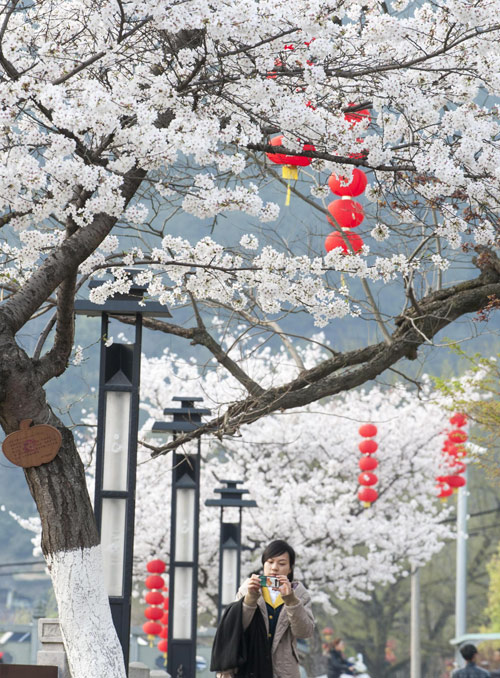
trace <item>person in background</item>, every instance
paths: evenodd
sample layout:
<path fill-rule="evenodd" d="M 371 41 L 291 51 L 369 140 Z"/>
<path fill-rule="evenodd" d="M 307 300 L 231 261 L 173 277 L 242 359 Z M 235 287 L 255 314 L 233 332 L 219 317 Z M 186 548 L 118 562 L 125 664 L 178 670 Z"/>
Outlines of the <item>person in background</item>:
<path fill-rule="evenodd" d="M 342 638 L 336 638 L 331 644 L 331 646 L 327 656 L 327 678 L 338 678 L 343 674 L 354 675 L 355 673 L 351 663 L 344 657 L 343 652 L 345 648 L 345 644 Z"/>
<path fill-rule="evenodd" d="M 494 652 L 493 657 L 493 661 L 496 668 L 494 670 L 490 671 L 491 678 L 500 678 L 500 648 L 496 648 Z"/>
<path fill-rule="evenodd" d="M 310 595 L 302 584 L 294 579 L 295 551 L 285 540 L 275 540 L 268 545 L 262 555 L 263 575 L 276 578 L 280 585 L 274 589 L 262 585 L 259 574 L 254 574 L 242 584 L 237 595 L 237 601 L 228 606 L 218 627 L 212 651 L 211 670 L 216 672 L 218 678 L 231 678 L 235 676 L 257 676 L 261 678 L 299 678 L 299 661 L 296 640 L 312 636 L 315 623 L 312 611 Z"/>
<path fill-rule="evenodd" d="M 475 645 L 468 643 L 460 646 L 460 653 L 466 662 L 466 666 L 453 672 L 452 678 L 491 678 L 490 673 L 487 671 L 477 666 L 476 662 L 478 651 Z"/>

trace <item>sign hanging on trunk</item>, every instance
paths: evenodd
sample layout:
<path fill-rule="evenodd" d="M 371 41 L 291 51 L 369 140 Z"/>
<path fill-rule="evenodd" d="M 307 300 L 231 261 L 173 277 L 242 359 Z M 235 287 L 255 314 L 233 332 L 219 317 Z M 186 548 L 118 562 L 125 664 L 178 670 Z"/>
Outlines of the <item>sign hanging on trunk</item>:
<path fill-rule="evenodd" d="M 21 420 L 20 429 L 8 435 L 2 444 L 3 451 L 8 460 L 14 464 L 25 468 L 39 466 L 53 460 L 59 451 L 62 441 L 62 437 L 60 432 L 57 428 L 46 424 L 30 426 L 32 419 Z"/>

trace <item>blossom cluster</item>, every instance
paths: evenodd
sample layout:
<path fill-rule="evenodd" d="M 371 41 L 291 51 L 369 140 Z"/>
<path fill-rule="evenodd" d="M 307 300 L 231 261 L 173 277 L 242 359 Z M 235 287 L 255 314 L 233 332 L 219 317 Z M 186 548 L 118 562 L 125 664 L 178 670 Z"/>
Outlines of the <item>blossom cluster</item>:
<path fill-rule="evenodd" d="M 459 0 L 432 3 L 397 1 L 384 6 L 374 0 L 358 3 L 285 0 L 210 3 L 194 0 L 180 3 L 143 0 L 122 7 L 111 0 L 67 0 L 61 4 L 44 0 L 9 12 L 2 35 L 3 83 L 0 95 L 0 122 L 3 142 L 0 151 L 0 214 L 8 218 L 12 232 L 52 234 L 42 249 L 33 241 L 19 249 L 1 241 L 2 281 L 21 285 L 48 252 L 58 250 L 68 224 L 84 229 L 105 213 L 121 224 L 139 228 L 152 218 L 147 199 L 127 205 L 123 193 L 125 179 L 141 168 L 156 178 L 147 185 L 159 203 L 171 198 L 189 214 L 208 219 L 228 211 L 244 212 L 261 224 L 278 219 L 279 207 L 260 195 L 266 170 L 265 155 L 248 150 L 267 143 L 269 128 L 281 131 L 287 148 L 300 152 L 304 140 L 312 143 L 323 158 L 313 160 L 310 171 L 334 170 L 349 176 L 351 157 L 373 169 L 367 198 L 399 215 L 401 199 L 410 218 L 424 206 L 439 203 L 442 216 L 432 228 L 447 248 L 443 257 L 451 261 L 466 236 L 473 245 L 493 245 L 497 236 L 495 209 L 499 203 L 500 129 L 495 101 L 500 93 L 500 42 L 498 38 L 498 0 L 485 0 L 476 6 Z M 347 312 L 343 305 L 309 281 L 304 290 L 306 310 L 327 321 L 317 305 L 334 307 L 332 318 Z M 344 116 L 347 107 L 369 101 L 370 116 L 354 124 Z M 387 227 L 380 224 L 370 230 L 374 241 L 387 242 Z M 102 252 L 81 268 L 87 273 L 106 263 Z M 271 278 L 257 295 L 269 300 L 277 291 Z M 324 177 L 311 188 L 316 199 L 324 195 Z M 207 283 L 199 279 L 189 292 L 206 291 Z M 350 260 L 346 267 L 365 267 Z M 114 249 L 129 250 L 126 241 Z M 389 260 L 383 270 L 396 270 Z M 228 290 L 221 284 L 222 302 Z M 416 247 L 421 239 L 412 232 Z"/>

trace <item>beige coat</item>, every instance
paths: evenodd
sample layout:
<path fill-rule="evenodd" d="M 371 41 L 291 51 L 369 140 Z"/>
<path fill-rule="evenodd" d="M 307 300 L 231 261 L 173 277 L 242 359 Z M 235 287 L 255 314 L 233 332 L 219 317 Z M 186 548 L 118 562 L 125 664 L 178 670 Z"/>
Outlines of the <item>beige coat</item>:
<path fill-rule="evenodd" d="M 282 596 L 285 604 L 279 615 L 273 640 L 272 651 L 273 678 L 299 678 L 299 662 L 296 642 L 297 638 L 307 638 L 313 635 L 314 621 L 310 596 L 304 586 L 298 582 L 293 582 L 293 591 L 289 596 Z M 254 614 L 261 613 L 268 633 L 269 627 L 268 613 L 265 602 L 261 594 L 255 607 L 243 603 L 243 626 L 245 630 L 249 625 Z M 240 588 L 237 595 L 237 599 L 244 597 L 247 591 L 248 579 Z"/>

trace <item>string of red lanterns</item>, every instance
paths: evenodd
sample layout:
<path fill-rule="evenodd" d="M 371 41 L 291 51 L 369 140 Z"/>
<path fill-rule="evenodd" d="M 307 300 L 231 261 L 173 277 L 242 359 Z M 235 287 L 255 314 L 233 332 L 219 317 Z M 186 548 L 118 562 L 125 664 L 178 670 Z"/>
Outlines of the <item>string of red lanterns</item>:
<path fill-rule="evenodd" d="M 467 432 L 463 430 L 467 423 L 467 417 L 462 413 L 455 413 L 449 420 L 450 424 L 456 428 L 449 431 L 442 448 L 445 464 L 449 468 L 449 473 L 437 476 L 436 479 L 437 483 L 436 488 L 438 497 L 443 500 L 452 495 L 455 490 L 466 485 L 466 481 L 462 474 L 466 471 L 466 466 L 463 460 L 466 456 L 467 451 L 464 444 L 468 438 Z"/>
<path fill-rule="evenodd" d="M 327 220 L 334 228 L 338 225 L 342 229 L 342 233 L 335 231 L 325 239 L 325 248 L 328 253 L 339 246 L 346 255 L 350 250 L 348 242 L 355 253 L 359 252 L 364 244 L 361 237 L 350 230 L 360 225 L 364 219 L 365 214 L 362 205 L 353 198 L 362 194 L 367 186 L 367 178 L 365 172 L 355 167 L 352 171 L 352 179 L 350 184 L 345 176 L 339 176 L 334 173 L 328 178 L 328 185 L 332 193 L 340 198 L 330 202 L 327 208 L 334 221 L 327 215 Z M 365 119 L 371 120 L 370 112 L 367 108 L 359 111 L 346 112 L 344 116 L 345 120 L 351 123 L 351 128 Z M 364 153 L 359 154 L 350 154 L 350 157 L 364 157 Z M 362 142 L 363 138 L 358 138 L 357 142 Z"/>
<path fill-rule="evenodd" d="M 359 443 L 358 448 L 363 456 L 360 459 L 358 463 L 361 472 L 358 477 L 358 481 L 361 487 L 358 492 L 358 499 L 362 502 L 365 507 L 369 507 L 378 497 L 378 491 L 373 487 L 378 481 L 378 476 L 373 472 L 378 466 L 378 461 L 372 455 L 378 450 L 378 443 L 373 439 L 377 434 L 377 427 L 372 423 L 361 425 L 358 432 L 364 439 Z"/>
<path fill-rule="evenodd" d="M 159 636 L 161 639 L 157 645 L 158 650 L 163 654 L 164 660 L 164 665 L 167 666 L 168 642 L 168 631 L 169 609 L 169 603 L 168 590 L 165 586 L 163 590 L 166 593 L 163 597 L 163 614 L 160 620 L 162 627 Z"/>
<path fill-rule="evenodd" d="M 164 604 L 164 598 L 161 592 L 165 586 L 164 578 L 160 576 L 165 570 L 165 563 L 158 559 L 147 562 L 147 570 L 150 574 L 145 581 L 145 587 L 150 590 L 145 594 L 145 599 L 149 606 L 144 610 L 144 615 L 148 621 L 144 623 L 142 628 L 148 639 L 151 648 L 153 645 L 154 637 L 159 635 L 162 630 L 162 626 L 159 622 L 163 616 L 163 611 L 160 606 Z"/>

